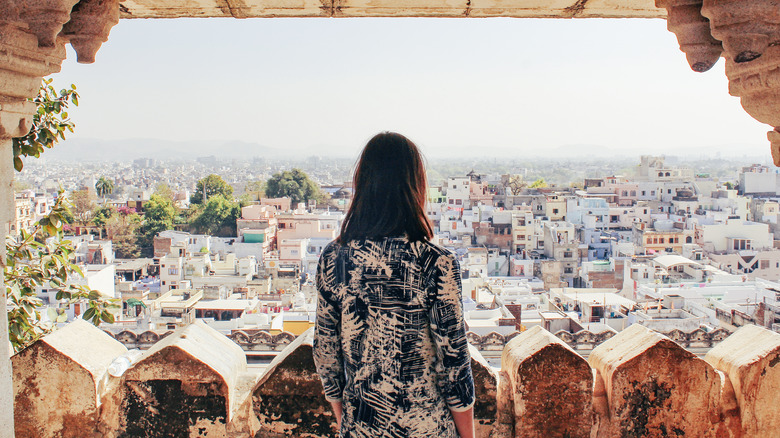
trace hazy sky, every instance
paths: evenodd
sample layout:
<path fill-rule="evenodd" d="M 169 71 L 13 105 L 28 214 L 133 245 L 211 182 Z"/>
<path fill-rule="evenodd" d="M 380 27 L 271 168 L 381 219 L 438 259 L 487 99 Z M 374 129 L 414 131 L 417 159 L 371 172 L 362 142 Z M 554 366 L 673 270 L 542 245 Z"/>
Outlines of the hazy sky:
<path fill-rule="evenodd" d="M 734 149 L 747 153 L 770 156 L 765 127 L 744 113 L 737 98 L 728 95 L 723 59 L 707 74 L 691 72 L 664 20 L 403 19 L 255 19 L 121 20 L 97 55 L 96 64 L 79 66 L 71 49 L 54 85 L 78 84 L 82 106 L 72 113 L 77 126 L 76 137 L 106 139 L 155 138 L 171 140 L 241 140 L 286 149 L 322 146 L 346 152 L 357 151 L 374 132 L 393 129 L 409 136 L 431 154 L 471 147 L 475 154 L 491 154 L 491 148 L 507 148 L 523 154 L 566 145 L 588 144 L 628 151 L 657 153 L 686 148 Z"/>

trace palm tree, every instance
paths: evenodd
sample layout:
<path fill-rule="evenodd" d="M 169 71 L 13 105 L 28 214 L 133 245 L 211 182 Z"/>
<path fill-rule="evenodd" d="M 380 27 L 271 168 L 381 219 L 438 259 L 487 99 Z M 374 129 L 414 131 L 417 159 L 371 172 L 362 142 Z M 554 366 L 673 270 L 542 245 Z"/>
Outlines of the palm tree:
<path fill-rule="evenodd" d="M 105 177 L 101 176 L 95 185 L 96 190 L 98 195 L 105 199 L 106 195 L 113 193 L 114 187 L 114 183 L 109 179 Z"/>

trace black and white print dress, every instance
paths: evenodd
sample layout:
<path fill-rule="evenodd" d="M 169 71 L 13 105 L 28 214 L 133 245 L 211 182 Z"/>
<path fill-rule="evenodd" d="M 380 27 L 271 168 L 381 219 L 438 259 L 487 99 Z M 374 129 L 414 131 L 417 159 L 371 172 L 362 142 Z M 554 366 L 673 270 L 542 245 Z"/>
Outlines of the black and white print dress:
<path fill-rule="evenodd" d="M 344 411 L 340 437 L 431 437 L 443 438 L 459 437 L 450 411 L 465 411 L 474 404 L 474 386 L 462 309 L 460 272 L 457 261 L 451 253 L 428 242 L 410 242 L 405 237 L 375 240 L 355 240 L 343 245 L 333 242 L 322 253 L 317 272 L 318 303 L 313 352 L 327 401 L 343 401 Z"/>

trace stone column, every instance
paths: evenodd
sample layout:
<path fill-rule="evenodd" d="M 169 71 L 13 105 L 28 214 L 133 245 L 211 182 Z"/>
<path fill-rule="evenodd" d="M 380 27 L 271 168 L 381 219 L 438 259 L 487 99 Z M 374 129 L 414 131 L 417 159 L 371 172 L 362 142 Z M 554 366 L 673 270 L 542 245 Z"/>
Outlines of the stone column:
<path fill-rule="evenodd" d="M 6 425 L 0 429 L 0 438 L 14 438 L 13 415 L 13 392 L 10 361 L 11 351 L 8 333 L 7 304 L 6 290 L 4 286 L 0 291 L 0 423 Z M 0 161 L 0 241 L 4 244 L 0 245 L 0 264 L 5 265 L 6 251 L 5 243 L 8 224 L 14 213 L 14 206 L 12 186 L 13 182 L 12 151 L 12 138 L 0 138 L 0 153 L 2 157 Z M 0 271 L 0 279 L 4 273 Z"/>

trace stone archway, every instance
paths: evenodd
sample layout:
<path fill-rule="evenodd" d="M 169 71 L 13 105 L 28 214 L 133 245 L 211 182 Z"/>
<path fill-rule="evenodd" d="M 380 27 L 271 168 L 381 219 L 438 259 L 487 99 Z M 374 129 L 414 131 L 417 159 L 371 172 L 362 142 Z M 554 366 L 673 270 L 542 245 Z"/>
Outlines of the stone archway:
<path fill-rule="evenodd" d="M 730 94 L 740 97 L 743 108 L 754 118 L 773 127 L 768 135 L 775 164 L 780 166 L 780 11 L 775 0 L 569 0 L 553 3 L 543 0 L 295 0 L 119 0 L 0 0 L 0 224 L 0 237 L 4 240 L 9 222 L 14 219 L 12 139 L 28 132 L 35 106 L 26 100 L 36 94 L 42 78 L 58 71 L 65 57 L 65 44 L 72 44 L 80 63 L 92 63 L 100 47 L 108 38 L 112 27 L 122 18 L 232 17 L 239 18 L 262 17 L 503 17 L 552 18 L 668 18 L 668 29 L 675 33 L 692 69 L 699 72 L 708 70 L 721 57 L 725 58 Z M 10 361 L 7 349 L 0 348 L 0 423 L 11 426 L 13 422 L 13 404 Z M 0 345 L 7 345 L 6 299 L 2 294 L 0 301 Z M 13 427 L 2 427 L 0 438 L 13 437 Z M 5 245 L 0 250 L 0 259 L 5 260 Z"/>

